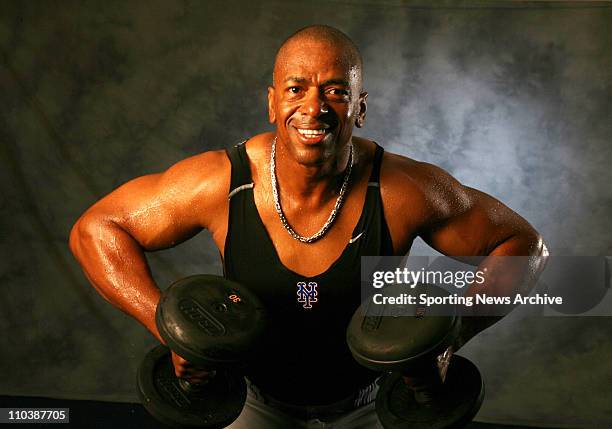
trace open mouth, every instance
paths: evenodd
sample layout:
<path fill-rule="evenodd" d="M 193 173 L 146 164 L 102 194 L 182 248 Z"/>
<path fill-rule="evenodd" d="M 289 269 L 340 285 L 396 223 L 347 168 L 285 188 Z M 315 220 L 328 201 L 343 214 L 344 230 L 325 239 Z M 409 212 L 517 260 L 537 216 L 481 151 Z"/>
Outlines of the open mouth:
<path fill-rule="evenodd" d="M 310 138 L 314 138 L 325 134 L 326 130 L 324 129 L 315 129 L 317 130 L 309 129 L 304 129 L 296 128 L 299 134 L 305 137 Z"/>
<path fill-rule="evenodd" d="M 303 142 L 308 143 L 317 143 L 323 140 L 327 134 L 331 132 L 331 128 L 321 128 L 317 129 L 307 128 L 302 128 L 294 127 Z"/>

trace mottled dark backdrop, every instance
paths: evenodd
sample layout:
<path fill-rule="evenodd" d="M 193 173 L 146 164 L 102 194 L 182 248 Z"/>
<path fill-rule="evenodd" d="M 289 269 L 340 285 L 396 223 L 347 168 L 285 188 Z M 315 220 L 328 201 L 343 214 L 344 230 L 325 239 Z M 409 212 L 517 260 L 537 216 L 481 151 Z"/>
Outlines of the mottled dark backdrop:
<path fill-rule="evenodd" d="M 369 103 L 367 127 L 360 132 L 379 141 L 386 149 L 441 165 L 462 181 L 498 197 L 529 220 L 545 236 L 553 250 L 585 255 L 612 254 L 611 128 L 612 10 L 609 3 L 473 2 L 402 3 L 394 1 L 241 2 L 11 2 L 0 0 L 0 158 L 1 162 L 0 357 L 0 394 L 29 395 L 126 401 L 136 400 L 134 385 L 136 366 L 154 340 L 141 327 L 103 301 L 87 284 L 65 245 L 72 222 L 94 201 L 131 177 L 162 170 L 181 158 L 209 149 L 226 147 L 248 136 L 268 129 L 264 100 L 275 49 L 288 34 L 309 23 L 328 23 L 348 32 L 363 50 Z M 478 420 L 551 426 L 612 427 L 612 324 L 609 318 L 543 318 L 521 309 L 470 343 L 463 351 L 481 366 L 489 391 Z M 162 286 L 189 273 L 220 272 L 219 258 L 210 238 L 204 234 L 175 249 L 150 255 L 154 273 Z M 421 242 L 415 251 L 428 251 Z"/>

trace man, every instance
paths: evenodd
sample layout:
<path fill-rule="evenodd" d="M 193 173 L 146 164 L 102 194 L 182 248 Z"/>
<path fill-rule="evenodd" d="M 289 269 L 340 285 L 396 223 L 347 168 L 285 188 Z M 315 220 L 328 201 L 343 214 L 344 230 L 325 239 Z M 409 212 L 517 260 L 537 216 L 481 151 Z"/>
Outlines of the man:
<path fill-rule="evenodd" d="M 252 383 L 250 399 L 240 419 L 231 427 L 298 427 L 299 420 L 288 416 L 293 409 L 308 409 L 312 418 L 325 414 L 328 404 L 343 404 L 345 413 L 334 419 L 338 427 L 376 424 L 371 403 L 375 374 L 356 365 L 343 341 L 346 324 L 359 303 L 359 258 L 363 255 L 406 255 L 417 236 L 439 251 L 450 256 L 488 255 L 528 255 L 535 261 L 524 274 L 526 284 L 533 277 L 546 250 L 539 234 L 522 218 L 491 196 L 464 186 L 438 167 L 382 151 L 373 141 L 353 136 L 353 128 L 364 126 L 368 94 L 362 90 L 362 59 L 354 43 L 338 30 L 324 26 L 313 26 L 300 30 L 284 42 L 276 56 L 272 86 L 268 88 L 269 121 L 276 125 L 276 132 L 259 134 L 229 151 L 211 151 L 181 161 L 164 172 L 131 180 L 95 204 L 77 222 L 70 236 L 71 249 L 83 267 L 87 277 L 104 298 L 139 321 L 161 341 L 155 325 L 155 311 L 160 295 L 143 252 L 172 247 L 207 228 L 224 259 L 225 276 L 251 287 L 267 305 L 272 321 L 266 355 L 249 376 Z M 177 375 L 198 382 L 209 376 L 173 354 Z M 467 323 L 459 346 L 489 323 Z M 510 293 L 508 284 L 488 285 L 490 295 Z"/>

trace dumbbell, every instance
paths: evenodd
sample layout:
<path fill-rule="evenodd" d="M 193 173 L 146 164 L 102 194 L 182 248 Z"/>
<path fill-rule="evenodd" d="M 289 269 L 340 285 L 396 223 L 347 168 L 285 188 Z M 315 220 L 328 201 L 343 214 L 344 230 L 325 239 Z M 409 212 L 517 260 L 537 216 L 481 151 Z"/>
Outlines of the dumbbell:
<path fill-rule="evenodd" d="M 156 311 L 156 325 L 167 347 L 161 345 L 149 351 L 139 368 L 137 377 L 138 395 L 148 412 L 161 422 L 175 428 L 190 428 L 197 427 L 209 429 L 224 428 L 233 422 L 239 415 L 246 401 L 246 382 L 240 372 L 253 355 L 265 329 L 265 312 L 261 303 L 254 294 L 239 284 L 214 275 L 197 275 L 178 280 L 163 292 Z M 175 376 L 170 350 L 197 366 L 214 374 L 205 384 L 195 384 Z"/>
<path fill-rule="evenodd" d="M 383 377 L 376 399 L 376 412 L 384 429 L 439 429 L 460 428 L 470 422 L 480 408 L 484 395 L 484 385 L 479 370 L 468 359 L 452 354 L 452 345 L 459 333 L 461 326 L 461 319 L 452 305 L 438 305 L 426 308 L 418 304 L 376 304 L 370 299 L 362 303 L 352 318 L 347 329 L 347 343 L 354 358 L 362 365 L 370 369 L 386 373 Z M 421 284 L 412 289 L 405 285 L 393 285 L 381 290 L 382 297 L 397 297 L 404 293 L 417 297 L 424 292 L 429 296 L 445 296 L 449 293 L 435 286 Z M 412 378 L 411 382 L 406 383 L 404 377 Z"/>

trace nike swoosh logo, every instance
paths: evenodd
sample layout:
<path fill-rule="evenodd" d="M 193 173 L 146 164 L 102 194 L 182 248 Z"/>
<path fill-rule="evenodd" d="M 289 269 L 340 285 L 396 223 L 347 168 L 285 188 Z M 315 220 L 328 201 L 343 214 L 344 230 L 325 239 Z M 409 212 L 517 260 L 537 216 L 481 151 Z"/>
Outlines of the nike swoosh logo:
<path fill-rule="evenodd" d="M 361 232 L 361 233 L 354 237 L 349 240 L 349 244 L 351 244 L 357 241 L 364 233 L 364 231 Z"/>

